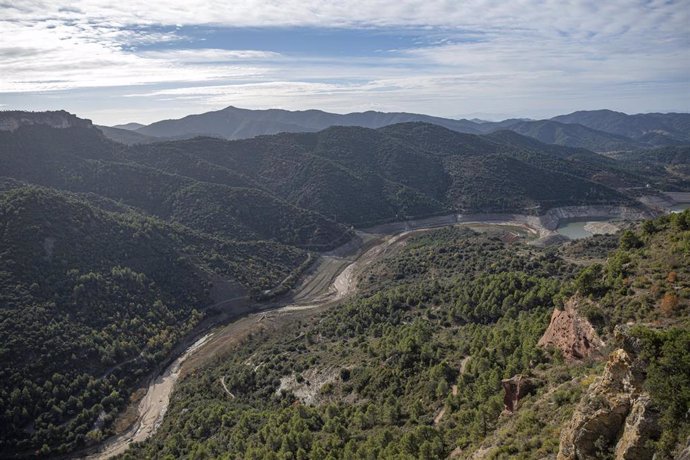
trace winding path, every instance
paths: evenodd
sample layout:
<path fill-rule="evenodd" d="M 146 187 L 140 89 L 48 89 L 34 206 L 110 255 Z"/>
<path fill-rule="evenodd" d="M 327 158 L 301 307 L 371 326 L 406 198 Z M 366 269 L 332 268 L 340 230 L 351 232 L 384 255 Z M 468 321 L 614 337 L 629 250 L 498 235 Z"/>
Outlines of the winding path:
<path fill-rule="evenodd" d="M 220 382 L 225 392 L 233 399 L 235 398 L 234 394 L 231 392 L 230 392 L 225 383 L 225 376 L 224 376 L 220 378 Z"/>
<path fill-rule="evenodd" d="M 402 234 L 391 236 L 359 232 L 356 244 L 350 243 L 320 256 L 314 269 L 297 289 L 286 304 L 266 304 L 252 310 L 247 309 L 248 316 L 258 313 L 262 315 L 260 321 L 268 310 L 283 314 L 312 309 L 339 301 L 355 290 L 355 272 L 358 267 L 367 265 L 377 258 L 382 247 L 387 247 L 402 236 Z M 160 374 L 151 380 L 144 398 L 139 402 L 137 420 L 126 432 L 107 439 L 100 447 L 98 451 L 76 457 L 92 460 L 104 460 L 123 453 L 132 443 L 144 441 L 155 432 L 160 425 L 167 410 L 171 393 L 175 384 L 179 377 L 182 364 L 215 336 L 213 332 L 204 336 L 189 347 Z M 234 397 L 221 378 L 221 384 L 228 395 Z M 372 244 L 374 245 L 365 251 L 361 250 Z M 215 305 L 225 304 L 230 301 L 223 301 Z M 241 318 L 231 324 L 241 322 Z"/>
<path fill-rule="evenodd" d="M 334 250 L 322 254 L 308 273 L 302 284 L 297 287 L 288 300 L 282 303 L 272 303 L 244 307 L 242 316 L 223 328 L 229 328 L 251 315 L 265 315 L 268 311 L 284 314 L 317 308 L 334 304 L 356 291 L 356 276 L 365 268 L 388 253 L 390 248 L 413 234 L 444 226 L 481 224 L 508 225 L 521 227 L 542 238 L 550 232 L 538 220 L 531 217 L 508 215 L 465 216 L 455 214 L 445 216 L 387 224 L 360 231 L 354 240 Z M 170 396 L 177 380 L 183 363 L 190 357 L 204 348 L 212 348 L 211 343 L 216 333 L 212 332 L 205 335 L 186 349 L 160 374 L 151 380 L 146 395 L 139 403 L 137 420 L 129 430 L 106 440 L 95 453 L 80 458 L 103 460 L 123 453 L 131 443 L 144 441 L 155 432 L 160 425 L 167 410 Z M 227 394 L 234 398 L 222 378 L 220 382 Z M 222 340 L 224 334 L 218 333 L 217 339 Z M 229 299 L 218 304 L 225 304 L 235 299 Z"/>

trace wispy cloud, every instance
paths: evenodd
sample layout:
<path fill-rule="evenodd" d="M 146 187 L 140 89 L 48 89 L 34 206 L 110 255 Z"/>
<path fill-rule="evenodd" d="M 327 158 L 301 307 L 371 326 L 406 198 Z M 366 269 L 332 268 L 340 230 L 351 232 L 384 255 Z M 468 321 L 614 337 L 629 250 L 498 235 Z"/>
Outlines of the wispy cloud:
<path fill-rule="evenodd" d="M 122 29 L 112 25 L 103 26 L 89 23 L 76 24 L 51 20 L 43 22 L 24 22 L 0 21 L 2 33 L 0 44 L 0 92 L 52 91 L 79 88 L 124 86 L 171 82 L 198 82 L 223 79 L 256 77 L 264 72 L 259 66 L 234 65 L 237 61 L 272 57 L 271 53 L 262 53 L 251 51 L 200 50 L 192 53 L 181 49 L 166 51 L 137 53 L 133 47 L 143 44 L 169 42 L 179 40 L 174 34 Z M 198 63 L 214 63 L 218 65 L 198 65 Z"/>
<path fill-rule="evenodd" d="M 263 107 L 305 108 L 309 105 L 340 111 L 370 108 L 423 111 L 446 115 L 478 111 L 521 112 L 556 110 L 560 107 L 585 108 L 589 104 L 625 109 L 657 110 L 670 104 L 686 110 L 690 107 L 690 36 L 687 32 L 690 12 L 686 1 L 638 0 L 546 0 L 497 1 L 487 0 L 361 0 L 207 1 L 191 8 L 187 2 L 154 0 L 148 2 L 85 0 L 79 2 L 26 0 L 0 6 L 0 94 L 30 94 L 109 88 L 110 93 L 162 104 L 176 100 L 202 107 L 230 104 Z M 309 41 L 286 53 L 277 42 L 238 47 L 230 40 L 214 40 L 219 31 L 280 30 L 286 40 L 311 27 L 341 31 L 352 29 L 369 33 L 374 41 L 378 32 L 415 36 L 397 46 L 388 40 L 381 49 L 350 53 L 345 59 Z M 190 37 L 189 30 L 204 32 Z"/>
<path fill-rule="evenodd" d="M 227 62 L 248 61 L 275 60 L 281 57 L 280 53 L 267 51 L 251 50 L 202 49 L 173 49 L 169 50 L 163 50 L 145 51 L 137 54 L 139 57 L 162 60 L 189 63 L 212 63 Z"/>
<path fill-rule="evenodd" d="M 613 0 L 605 2 L 593 0 L 532 0 L 497 2 L 492 0 L 348 0 L 336 2 L 328 0 L 284 0 L 280 1 L 248 0 L 229 2 L 222 0 L 210 0 L 192 5 L 187 2 L 168 0 L 151 0 L 145 3 L 129 0 L 114 2 L 106 0 L 83 0 L 76 4 L 65 1 L 24 0 L 21 4 L 16 3 L 4 6 L 6 20 L 43 20 L 82 21 L 136 25 L 166 24 L 171 25 L 219 25 L 233 27 L 265 27 L 288 26 L 338 27 L 440 26 L 499 31 L 509 29 L 575 31 L 580 38 L 586 38 L 591 34 L 603 35 L 618 34 L 638 30 L 656 30 L 660 24 L 667 32 L 681 34 L 680 26 L 687 25 L 688 13 L 687 4 L 682 1 Z"/>

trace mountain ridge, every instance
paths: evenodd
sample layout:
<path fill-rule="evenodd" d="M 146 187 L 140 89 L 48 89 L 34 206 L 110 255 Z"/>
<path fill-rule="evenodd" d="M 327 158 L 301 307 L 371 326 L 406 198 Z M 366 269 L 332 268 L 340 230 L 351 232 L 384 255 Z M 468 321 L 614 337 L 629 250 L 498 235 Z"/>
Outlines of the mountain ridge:
<path fill-rule="evenodd" d="M 678 113 L 654 113 L 630 115 L 609 110 L 581 111 L 540 120 L 516 118 L 496 122 L 446 118 L 406 112 L 386 112 L 370 111 L 339 114 L 315 109 L 296 111 L 277 109 L 252 110 L 230 106 L 219 110 L 189 115 L 182 118 L 163 120 L 129 130 L 148 137 L 129 138 L 118 132 L 112 132 L 113 139 L 130 144 L 149 141 L 150 137 L 162 139 L 181 139 L 203 136 L 219 137 L 232 140 L 285 132 L 316 132 L 332 126 L 360 126 L 374 129 L 403 122 L 425 122 L 435 124 L 459 132 L 478 134 L 486 134 L 503 129 L 509 129 L 545 142 L 574 147 L 583 147 L 596 151 L 632 150 L 667 145 L 678 145 L 690 143 L 690 137 L 687 133 L 690 128 L 690 114 Z"/>
<path fill-rule="evenodd" d="M 0 323 L 4 340 L 0 355 L 0 456 L 25 453 L 25 457 L 65 453 L 102 440 L 127 402 L 128 396 L 189 332 L 205 321 L 254 308 L 253 300 L 285 294 L 320 253 L 353 239 L 355 227 L 453 213 L 524 213 L 534 216 L 562 206 L 643 206 L 634 191 L 689 190 L 683 148 L 669 147 L 653 154 L 607 157 L 585 149 L 546 144 L 509 130 L 478 134 L 461 133 L 435 124 L 408 121 L 374 129 L 355 126 L 333 126 L 317 132 L 283 133 L 236 140 L 201 137 L 128 146 L 111 140 L 88 121 L 64 112 L 53 115 L 23 113 L 13 115 L 22 122 L 0 132 L 0 229 L 3 235 L 0 245 Z M 411 276 L 438 255 L 445 259 L 438 268 L 463 267 L 478 288 L 490 280 L 495 287 L 527 282 L 524 305 L 535 306 L 530 280 L 508 274 L 477 281 L 474 275 L 485 269 L 487 246 L 503 252 L 508 269 L 515 251 L 500 249 L 499 239 L 489 235 L 477 239 L 476 252 L 469 262 L 462 257 L 465 234 L 454 232 L 418 262 L 399 260 Z M 484 312 L 457 304 L 455 321 L 485 323 L 513 310 L 514 298 Z M 548 311 L 542 308 L 533 318 L 546 318 Z"/>
<path fill-rule="evenodd" d="M 419 217 L 457 210 L 468 212 L 501 212 L 532 208 L 541 203 L 542 210 L 563 205 L 601 204 L 600 199 L 607 195 L 613 204 L 630 203 L 629 198 L 615 191 L 615 187 L 633 187 L 655 178 L 674 189 L 671 180 L 683 184 L 682 179 L 667 177 L 661 167 L 644 177 L 622 163 L 587 150 L 546 144 L 510 131 L 500 131 L 486 135 L 461 133 L 438 125 L 421 122 L 406 122 L 375 129 L 337 126 L 313 133 L 284 133 L 231 141 L 203 137 L 127 146 L 110 141 L 95 127 L 52 130 L 38 126 L 26 126 L 5 135 L 6 164 L 11 177 L 36 182 L 41 185 L 63 187 L 68 183 L 71 190 L 81 192 L 93 191 L 144 209 L 164 218 L 175 214 L 172 207 L 179 191 L 199 181 L 210 191 L 218 186 L 248 188 L 266 193 L 293 206 L 302 207 L 350 225 L 372 225 L 388 220 Z M 558 182 L 545 186 L 553 177 L 561 177 L 561 184 L 575 187 L 567 200 L 559 200 Z M 160 181 L 163 193 L 151 189 L 142 202 L 142 185 L 152 181 Z M 586 189 L 600 197 L 593 201 L 580 193 Z M 510 172 L 514 167 L 531 177 L 531 181 Z M 77 182 L 69 178 L 75 173 L 66 171 L 67 165 L 77 171 Z M 492 182 L 498 189 L 477 193 Z M 129 182 L 131 189 L 118 189 L 117 184 Z M 553 190 L 554 196 L 544 201 L 546 190 Z M 24 156 L 10 153 L 24 148 Z M 57 162 L 57 153 L 66 156 Z M 350 202 L 340 199 L 348 195 Z"/>

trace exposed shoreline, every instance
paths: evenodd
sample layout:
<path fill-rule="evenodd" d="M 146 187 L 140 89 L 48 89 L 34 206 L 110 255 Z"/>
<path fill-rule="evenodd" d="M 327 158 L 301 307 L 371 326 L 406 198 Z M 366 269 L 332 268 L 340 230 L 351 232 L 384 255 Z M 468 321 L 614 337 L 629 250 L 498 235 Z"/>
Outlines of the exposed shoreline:
<path fill-rule="evenodd" d="M 651 213 L 633 208 L 613 206 L 584 206 L 552 209 L 542 216 L 531 216 L 519 214 L 455 214 L 384 224 L 357 231 L 354 239 L 338 248 L 320 255 L 312 268 L 308 270 L 303 280 L 290 295 L 269 303 L 253 303 L 244 298 L 233 298 L 215 304 L 227 308 L 236 307 L 232 314 L 224 318 L 227 322 L 220 329 L 230 328 L 237 323 L 248 321 L 254 317 L 271 313 L 290 314 L 335 304 L 355 291 L 357 273 L 374 261 L 385 255 L 389 247 L 416 233 L 447 226 L 476 224 L 517 226 L 523 228 L 537 237 L 532 244 L 546 244 L 551 239 L 560 235 L 556 231 L 561 220 L 568 219 L 602 218 L 639 220 L 648 217 Z M 185 361 L 206 347 L 213 347 L 213 342 L 223 338 L 223 333 L 216 328 L 216 332 L 206 332 L 199 340 L 199 330 L 193 338 L 194 342 L 166 361 L 168 365 L 151 379 L 145 396 L 138 404 L 138 419 L 125 433 L 110 437 L 98 446 L 85 449 L 74 457 L 103 460 L 125 452 L 131 443 L 144 441 L 156 431 L 167 410 L 170 396 Z M 190 344 L 189 337 L 181 343 Z"/>

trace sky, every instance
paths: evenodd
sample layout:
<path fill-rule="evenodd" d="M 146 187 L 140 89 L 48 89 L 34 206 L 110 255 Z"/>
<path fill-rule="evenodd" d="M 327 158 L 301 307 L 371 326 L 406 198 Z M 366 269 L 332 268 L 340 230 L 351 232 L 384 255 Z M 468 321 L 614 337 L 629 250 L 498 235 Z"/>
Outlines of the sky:
<path fill-rule="evenodd" d="M 130 0 L 0 0 L 0 110 L 66 110 L 104 125 L 131 122 L 145 123 L 233 106 L 252 109 L 279 108 L 292 110 L 317 109 L 340 113 L 371 110 L 413 112 L 455 118 L 502 119 L 512 117 L 543 118 L 579 110 L 607 108 L 628 113 L 690 111 L 690 0 L 234 0 L 230 1 Z"/>

